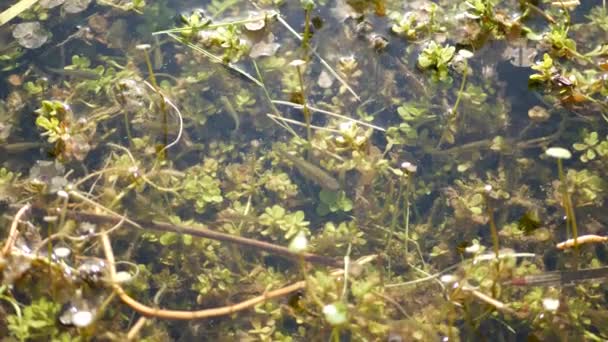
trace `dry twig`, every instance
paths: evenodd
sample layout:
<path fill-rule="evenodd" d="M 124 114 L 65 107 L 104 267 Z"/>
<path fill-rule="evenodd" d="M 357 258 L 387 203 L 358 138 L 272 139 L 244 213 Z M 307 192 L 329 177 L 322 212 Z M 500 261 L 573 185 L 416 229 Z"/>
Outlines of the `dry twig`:
<path fill-rule="evenodd" d="M 14 218 L 12 222 L 6 242 L 2 250 L 2 257 L 6 257 L 11 250 L 15 242 L 18 235 L 18 226 L 22 216 L 30 209 L 31 205 L 27 203 L 19 209 Z"/>
<path fill-rule="evenodd" d="M 193 311 L 173 310 L 154 308 L 141 303 L 128 295 L 120 285 L 113 281 L 113 287 L 121 300 L 130 307 L 144 316 L 180 320 L 191 320 L 208 318 L 229 315 L 253 307 L 258 304 L 273 298 L 281 297 L 302 289 L 306 288 L 306 281 L 299 281 L 290 285 L 274 290 L 266 292 L 259 296 L 231 305 L 220 307 Z M 101 238 L 106 258 L 110 266 L 110 274 L 112 281 L 115 275 L 114 261 L 114 257 L 110 241 L 107 234 L 102 234 Z M 372 258 L 366 257 L 356 262 L 360 265 L 370 261 Z M 331 274 L 337 276 L 343 274 L 343 270 L 337 270 Z"/>

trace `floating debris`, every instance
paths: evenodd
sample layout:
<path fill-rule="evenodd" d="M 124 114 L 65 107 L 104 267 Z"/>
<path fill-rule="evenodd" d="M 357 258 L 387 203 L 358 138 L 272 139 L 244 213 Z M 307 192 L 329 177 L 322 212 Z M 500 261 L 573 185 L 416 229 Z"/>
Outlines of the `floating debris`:
<path fill-rule="evenodd" d="M 91 0 L 66 0 L 64 5 L 63 8 L 67 13 L 78 13 L 83 11 L 87 9 L 91 2 Z"/>
<path fill-rule="evenodd" d="M 42 8 L 51 9 L 58 6 L 63 4 L 66 0 L 40 0 L 39 3 L 39 4 Z"/>
<path fill-rule="evenodd" d="M 275 42 L 275 36 L 271 33 L 266 36 L 265 39 L 253 44 L 248 55 L 252 58 L 256 58 L 264 56 L 274 56 L 277 52 L 281 45 Z"/>
<path fill-rule="evenodd" d="M 80 328 L 86 327 L 92 323 L 94 319 L 95 314 L 91 310 L 87 309 L 88 305 L 87 306 L 83 299 L 77 299 L 72 301 L 71 301 L 66 304 L 58 319 L 60 323 L 66 326 L 74 326 Z"/>
<path fill-rule="evenodd" d="M 28 49 L 35 49 L 40 47 L 46 43 L 49 37 L 49 33 L 43 28 L 39 22 L 25 22 L 16 25 L 13 31 L 13 36 L 17 41 L 20 45 Z"/>
<path fill-rule="evenodd" d="M 90 284 L 96 285 L 100 284 L 103 280 L 107 279 L 107 265 L 103 260 L 95 258 L 86 258 L 78 268 L 78 274 L 82 280 Z"/>
<path fill-rule="evenodd" d="M 534 106 L 528 110 L 528 116 L 530 120 L 536 123 L 539 123 L 547 121 L 550 117 L 551 116 L 549 112 L 544 107 L 536 105 L 537 106 Z"/>

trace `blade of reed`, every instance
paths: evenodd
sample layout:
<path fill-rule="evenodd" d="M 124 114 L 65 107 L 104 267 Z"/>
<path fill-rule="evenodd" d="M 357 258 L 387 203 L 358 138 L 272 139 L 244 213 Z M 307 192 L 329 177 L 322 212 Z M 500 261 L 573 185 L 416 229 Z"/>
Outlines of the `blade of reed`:
<path fill-rule="evenodd" d="M 7 23 L 15 17 L 27 10 L 37 3 L 40 0 L 21 0 L 4 11 L 5 12 L 0 13 L 0 26 L 1 26 Z"/>

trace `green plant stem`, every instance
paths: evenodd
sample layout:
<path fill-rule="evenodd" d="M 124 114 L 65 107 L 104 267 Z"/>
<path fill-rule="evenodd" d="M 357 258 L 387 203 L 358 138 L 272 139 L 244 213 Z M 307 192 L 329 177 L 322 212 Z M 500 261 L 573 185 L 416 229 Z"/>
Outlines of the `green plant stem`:
<path fill-rule="evenodd" d="M 578 253 L 578 245 L 577 241 L 578 237 L 578 229 L 577 225 L 574 211 L 570 196 L 568 190 L 566 179 L 563 169 L 563 164 L 561 159 L 557 159 L 558 167 L 558 172 L 561 185 L 562 195 L 562 200 L 567 219 L 568 235 L 570 232 L 568 228 L 571 228 L 572 232 L 572 237 L 574 240 L 574 248 Z"/>
<path fill-rule="evenodd" d="M 147 67 L 151 84 L 159 96 L 160 100 L 160 106 L 163 117 L 162 116 L 163 138 L 163 147 L 165 147 L 169 144 L 168 137 L 168 116 L 166 104 L 164 97 L 160 91 L 149 55 L 147 49 L 144 49 L 144 54 Z M 158 157 L 159 159 L 163 159 L 166 153 L 166 149 L 164 148 L 160 150 Z"/>
<path fill-rule="evenodd" d="M 467 76 L 468 74 L 466 68 L 465 68 L 462 79 L 457 98 L 452 109 L 452 115 L 456 115 L 458 107 L 460 103 L 464 89 L 467 80 Z"/>
<path fill-rule="evenodd" d="M 308 53 L 309 48 L 310 34 L 310 23 L 311 9 L 312 8 L 308 7 L 305 10 L 305 25 L 303 37 L 302 42 L 302 46 L 303 60 L 307 62 L 309 61 L 310 57 Z"/>
<path fill-rule="evenodd" d="M 331 332 L 330 341 L 333 342 L 340 342 L 340 332 L 338 327 L 333 327 Z"/>
<path fill-rule="evenodd" d="M 489 195 L 485 193 L 486 209 L 486 213 L 488 217 L 489 225 L 490 226 L 493 248 L 496 258 L 495 262 L 496 268 L 496 273 L 493 281 L 492 288 L 492 297 L 497 298 L 497 289 L 498 277 L 500 273 L 500 260 L 499 256 L 500 252 L 499 239 L 497 228 L 495 223 L 494 216 L 493 208 L 491 204 Z"/>
<path fill-rule="evenodd" d="M 307 102 L 306 90 L 301 69 L 300 66 L 296 66 L 299 81 L 303 100 L 303 114 L 305 119 L 307 132 L 307 140 L 310 145 L 312 136 L 311 129 L 311 117 L 312 113 L 308 107 Z"/>
<path fill-rule="evenodd" d="M 388 263 L 388 274 L 390 278 L 391 264 L 391 260 L 388 254 L 389 252 L 393 237 L 393 235 L 399 214 L 399 204 L 392 206 L 392 211 L 393 209 L 392 217 L 385 248 L 384 253 L 386 255 Z M 403 193 L 403 182 L 401 177 L 399 184 L 399 189 L 397 195 L 397 204 Z M 407 239 L 404 243 L 407 244 Z"/>
<path fill-rule="evenodd" d="M 128 112 L 129 111 L 125 110 L 123 112 L 124 123 L 128 141 L 129 142 L 129 146 L 133 146 L 133 141 L 128 114 Z"/>
<path fill-rule="evenodd" d="M 410 210 L 410 191 L 412 180 L 413 175 L 409 172 L 407 175 L 407 180 L 406 187 L 404 195 L 405 209 L 404 217 L 405 233 L 405 261 L 408 265 L 409 243 L 409 232 Z"/>
<path fill-rule="evenodd" d="M 450 129 L 450 121 L 452 120 L 456 120 L 458 114 L 457 110 L 460 103 L 466 82 L 467 78 L 467 71 L 466 68 L 463 72 L 462 80 L 460 86 L 456 100 L 451 110 L 451 115 L 448 117 L 446 127 L 440 138 L 437 148 L 439 148 L 443 142 L 445 134 L 445 131 Z"/>

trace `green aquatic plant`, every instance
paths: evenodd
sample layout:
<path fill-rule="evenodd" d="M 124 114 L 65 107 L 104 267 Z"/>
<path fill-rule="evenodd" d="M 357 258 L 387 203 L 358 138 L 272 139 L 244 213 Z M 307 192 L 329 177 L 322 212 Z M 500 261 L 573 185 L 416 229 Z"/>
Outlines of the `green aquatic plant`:
<path fill-rule="evenodd" d="M 40 108 L 35 111 L 37 115 L 36 122 L 36 126 L 44 132 L 40 135 L 47 137 L 48 142 L 54 144 L 54 154 L 63 159 L 74 159 L 81 160 L 85 158 L 91 147 L 89 143 L 95 130 L 95 126 L 90 124 L 85 120 L 75 120 L 74 115 L 71 109 L 67 104 L 57 101 L 42 101 Z"/>
<path fill-rule="evenodd" d="M 322 189 L 319 193 L 319 199 L 320 201 L 316 209 L 317 214 L 324 216 L 330 213 L 340 212 L 347 212 L 351 211 L 353 207 L 353 203 L 346 195 L 345 191 L 333 191 Z"/>
<path fill-rule="evenodd" d="M 13 44 L 9 44 L 0 49 L 0 71 L 9 71 L 18 68 L 22 63 L 20 59 L 26 51 L 26 49 L 24 49 L 15 42 L 11 43 Z"/>
<path fill-rule="evenodd" d="M 494 7 L 497 2 L 496 0 L 468 0 L 464 2 L 464 6 L 466 9 L 466 16 L 469 18 L 479 20 L 485 23 L 492 22 L 495 20 L 494 13 Z"/>
<path fill-rule="evenodd" d="M 577 50 L 576 43 L 573 39 L 569 38 L 570 25 L 552 25 L 551 30 L 544 35 L 543 39 L 548 45 L 552 47 L 552 51 L 556 57 L 573 57 L 578 58 L 582 60 L 590 62 L 591 60 L 578 52 Z"/>
<path fill-rule="evenodd" d="M 397 109 L 397 113 L 402 121 L 397 125 L 390 126 L 387 130 L 387 138 L 392 145 L 409 145 L 413 146 L 418 145 L 425 140 L 425 136 L 429 133 L 425 126 L 437 120 L 438 116 L 433 114 L 431 104 L 427 102 L 417 101 L 408 101 L 401 104 Z"/>
<path fill-rule="evenodd" d="M 197 282 L 193 286 L 193 290 L 195 290 L 201 295 L 209 295 L 212 291 L 214 296 L 223 295 L 221 294 L 229 293 L 231 289 L 231 285 L 235 283 L 237 279 L 233 274 L 230 269 L 217 265 L 210 269 L 202 269 L 203 272 L 199 273 L 196 278 Z"/>
<path fill-rule="evenodd" d="M 126 1 L 118 0 L 98 0 L 99 4 L 108 6 L 125 11 L 133 11 L 142 14 L 146 6 L 146 0 L 130 0 Z"/>
<path fill-rule="evenodd" d="M 293 182 L 287 173 L 273 170 L 272 171 L 268 170 L 263 176 L 262 181 L 264 184 L 264 188 L 276 194 L 279 199 L 285 200 L 297 196 L 299 188 L 297 184 L 293 183 Z"/>
<path fill-rule="evenodd" d="M 58 316 L 61 308 L 61 304 L 43 297 L 34 301 L 29 305 L 25 306 L 20 313 L 12 314 L 6 317 L 9 333 L 13 336 L 22 341 L 37 339 L 60 339 L 61 334 L 56 322 Z"/>
<path fill-rule="evenodd" d="M 269 236 L 276 240 L 280 238 L 279 234 L 282 234 L 282 239 L 289 240 L 302 231 L 309 235 L 308 229 L 309 221 L 306 221 L 304 212 L 299 210 L 295 212 L 291 213 L 287 211 L 282 207 L 278 205 L 274 205 L 271 207 L 267 207 L 259 217 L 259 221 L 262 226 L 267 227 L 260 233 L 265 236 Z"/>
<path fill-rule="evenodd" d="M 566 213 L 568 234 L 571 231 L 574 242 L 574 247 L 577 248 L 578 229 L 574 211 L 574 207 L 571 198 L 566 176 L 563 170 L 563 166 L 562 159 L 571 159 L 571 152 L 566 149 L 558 147 L 547 148 L 545 152 L 547 156 L 557 159 L 558 170 L 561 192 L 561 203 Z"/>
<path fill-rule="evenodd" d="M 319 252 L 329 252 L 336 248 L 345 248 L 350 244 L 354 247 L 362 246 L 367 243 L 364 232 L 360 230 L 356 222 L 352 221 L 342 222 L 338 223 L 330 222 L 326 222 L 321 232 L 316 234 L 313 238 L 312 243 L 315 247 L 315 250 Z"/>
<path fill-rule="evenodd" d="M 583 143 L 574 143 L 573 146 L 574 150 L 581 152 L 580 159 L 582 162 L 586 163 L 593 160 L 597 157 L 603 158 L 608 156 L 608 135 L 604 141 L 600 141 L 598 133 L 595 131 L 591 132 L 583 131 Z"/>
<path fill-rule="evenodd" d="M 211 23 L 210 19 L 205 17 L 200 11 L 193 11 L 190 15 L 182 14 L 180 18 L 183 24 L 180 31 L 181 36 L 183 37 L 192 39 L 199 31 L 207 26 Z"/>
<path fill-rule="evenodd" d="M 530 67 L 534 70 L 538 72 L 530 76 L 530 83 L 547 83 L 551 82 L 553 78 L 557 71 L 555 66 L 553 60 L 549 54 L 545 53 L 542 59 L 543 60 Z"/>
<path fill-rule="evenodd" d="M 390 16 L 394 23 L 391 27 L 392 32 L 404 36 L 408 39 L 415 39 L 419 36 L 419 32 L 424 26 L 424 24 L 420 23 L 416 13 L 412 12 L 402 13 L 394 12 L 390 14 Z"/>
<path fill-rule="evenodd" d="M 240 112 L 251 112 L 255 110 L 254 106 L 256 103 L 256 99 L 251 92 L 246 89 L 240 89 L 234 98 L 236 110 Z"/>
<path fill-rule="evenodd" d="M 61 139 L 64 134 L 68 134 L 64 123 L 62 126 L 61 122 L 68 121 L 72 118 L 71 109 L 63 103 L 58 101 L 43 101 L 40 108 L 35 111 L 39 115 L 36 119 L 36 125 L 46 131 L 42 134 L 48 137 L 49 142 L 54 143 Z"/>
<path fill-rule="evenodd" d="M 596 171 L 585 169 L 579 171 L 571 169 L 566 173 L 566 181 L 568 185 L 568 192 L 572 194 L 572 201 L 574 206 L 578 207 L 582 207 L 594 205 L 601 205 L 604 201 L 607 183 Z"/>
<path fill-rule="evenodd" d="M 24 85 L 24 90 L 30 95 L 34 96 L 43 94 L 48 88 L 48 83 L 47 81 L 43 79 L 39 79 L 34 82 L 30 81 L 26 82 Z"/>
<path fill-rule="evenodd" d="M 203 166 L 194 166 L 186 170 L 182 185 L 183 187 L 180 191 L 181 195 L 186 199 L 194 202 L 196 212 L 201 213 L 205 212 L 208 206 L 221 203 L 223 201 L 222 192 L 220 187 L 221 183 L 214 174 L 215 170 L 206 168 Z"/>
<path fill-rule="evenodd" d="M 305 13 L 304 24 L 304 31 L 302 37 L 302 42 L 303 58 L 305 61 L 309 61 L 309 51 L 308 53 L 310 41 L 312 35 L 311 32 L 311 14 L 315 7 L 315 3 L 314 0 L 301 0 L 301 5 L 303 8 Z"/>
<path fill-rule="evenodd" d="M 0 200 L 5 200 L 9 199 L 14 198 L 17 193 L 18 188 L 16 186 L 17 181 L 20 177 L 20 174 L 12 172 L 7 169 L 3 167 L 0 170 Z"/>
<path fill-rule="evenodd" d="M 451 81 L 448 71 L 449 64 L 455 54 L 456 48 L 453 46 L 448 45 L 442 46 L 433 41 L 431 41 L 423 50 L 418 57 L 418 65 L 423 69 L 428 69 L 432 70 L 432 74 L 433 80 L 450 83 Z"/>

